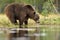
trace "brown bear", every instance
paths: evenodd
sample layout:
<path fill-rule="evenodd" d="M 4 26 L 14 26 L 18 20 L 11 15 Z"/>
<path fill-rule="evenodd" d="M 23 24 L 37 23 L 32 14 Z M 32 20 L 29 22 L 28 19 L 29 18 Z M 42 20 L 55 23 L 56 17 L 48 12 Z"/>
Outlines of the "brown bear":
<path fill-rule="evenodd" d="M 5 12 L 10 21 L 15 24 L 16 24 L 18 19 L 19 23 L 19 27 L 21 27 L 21 25 L 23 25 L 24 22 L 26 26 L 28 23 L 28 19 L 30 18 L 34 20 L 36 23 L 39 19 L 39 15 L 37 14 L 36 13 L 32 6 L 31 5 L 27 5 L 18 3 L 10 3 L 12 4 L 8 4 L 5 8 Z"/>

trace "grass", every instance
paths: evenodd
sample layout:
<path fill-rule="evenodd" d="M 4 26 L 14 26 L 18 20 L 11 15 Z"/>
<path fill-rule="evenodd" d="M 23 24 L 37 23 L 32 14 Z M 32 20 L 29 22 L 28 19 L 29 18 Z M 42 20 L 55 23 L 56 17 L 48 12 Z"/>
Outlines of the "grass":
<path fill-rule="evenodd" d="M 40 25 L 47 25 L 45 24 L 49 25 L 51 24 L 52 25 L 59 25 L 60 23 L 60 14 L 50 14 L 47 16 L 40 15 Z M 3 26 L 10 27 L 16 27 L 17 26 L 18 28 L 18 25 L 16 25 L 12 24 L 8 18 L 7 18 L 5 14 L 0 14 L 0 27 L 5 27 Z M 36 24 L 33 20 L 29 19 L 28 24 L 29 22 L 28 26 L 34 26 Z"/>
<path fill-rule="evenodd" d="M 16 26 L 12 24 L 6 16 L 7 15 L 1 14 L 0 15 L 0 27 L 9 27 L 14 26 L 12 27 Z"/>
<path fill-rule="evenodd" d="M 59 25 L 60 23 L 60 14 L 50 14 L 47 16 L 42 16 L 41 14 L 40 19 L 40 24 L 44 24 L 43 25 L 45 24 L 52 25 Z"/>

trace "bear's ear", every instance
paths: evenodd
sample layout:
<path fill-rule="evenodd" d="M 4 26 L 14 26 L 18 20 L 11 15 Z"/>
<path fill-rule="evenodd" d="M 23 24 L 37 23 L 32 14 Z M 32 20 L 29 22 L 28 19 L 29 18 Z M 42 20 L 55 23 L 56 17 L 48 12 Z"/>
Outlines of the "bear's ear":
<path fill-rule="evenodd" d="M 26 5 L 23 7 L 26 7 L 31 10 L 34 10 L 31 5 Z"/>

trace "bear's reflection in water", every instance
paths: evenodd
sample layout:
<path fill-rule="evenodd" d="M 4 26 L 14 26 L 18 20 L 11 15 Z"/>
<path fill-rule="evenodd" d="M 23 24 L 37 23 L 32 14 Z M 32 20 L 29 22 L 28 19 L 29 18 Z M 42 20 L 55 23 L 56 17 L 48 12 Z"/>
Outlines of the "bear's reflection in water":
<path fill-rule="evenodd" d="M 30 40 L 30 38 L 28 37 L 19 37 L 15 38 L 10 39 L 12 40 Z"/>
<path fill-rule="evenodd" d="M 29 32 L 28 34 L 28 30 L 29 28 L 13 28 L 9 31 L 13 31 L 9 33 L 9 38 L 8 36 L 9 39 L 7 40 L 31 40 L 31 38 L 32 37 L 28 36 Z M 27 34 L 27 36 L 25 35 L 26 34 Z M 25 27 L 26 27 L 26 26 L 25 25 Z M 31 29 L 32 28 L 30 28 L 30 29 Z"/>

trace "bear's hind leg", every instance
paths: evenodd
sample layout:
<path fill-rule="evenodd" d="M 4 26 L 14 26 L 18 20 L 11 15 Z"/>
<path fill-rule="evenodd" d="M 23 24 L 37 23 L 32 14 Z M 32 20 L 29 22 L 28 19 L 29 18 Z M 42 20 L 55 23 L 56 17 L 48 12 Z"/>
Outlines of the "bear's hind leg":
<path fill-rule="evenodd" d="M 9 18 L 12 23 L 16 25 L 17 24 L 17 20 L 14 18 Z"/>

